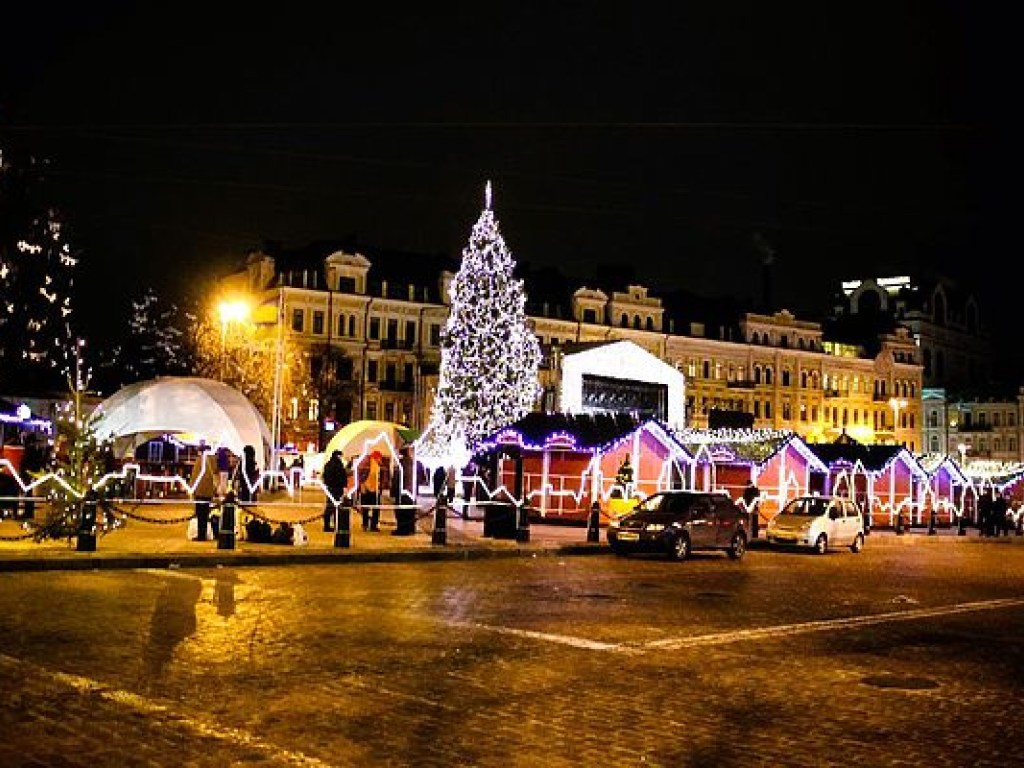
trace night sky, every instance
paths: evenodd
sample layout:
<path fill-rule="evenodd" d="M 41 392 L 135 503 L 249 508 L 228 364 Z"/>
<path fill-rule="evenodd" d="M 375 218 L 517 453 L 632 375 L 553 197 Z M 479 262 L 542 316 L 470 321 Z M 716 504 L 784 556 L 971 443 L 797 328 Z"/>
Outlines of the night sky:
<path fill-rule="evenodd" d="M 79 280 L 88 295 L 103 295 L 106 311 L 84 297 L 79 307 L 101 333 L 114 322 L 107 287 L 114 275 L 128 293 L 149 284 L 170 295 L 225 271 L 266 240 L 291 246 L 354 237 L 367 245 L 420 252 L 460 252 L 480 209 L 484 180 L 494 180 L 496 214 L 515 258 L 532 266 L 554 265 L 583 282 L 603 264 L 627 264 L 651 287 L 759 297 L 759 236 L 776 252 L 775 300 L 798 311 L 822 309 L 841 279 L 933 267 L 974 284 L 997 322 L 1005 322 L 1016 290 L 1001 274 L 1018 260 L 1020 150 L 1008 122 L 1019 87 L 1011 78 L 1012 27 L 982 3 L 896 1 L 874 4 L 699 3 L 648 4 L 557 3 L 463 4 L 381 11 L 282 4 L 272 13 L 250 4 L 232 14 L 187 4 L 37 4 L 0 20 L 0 140 L 52 158 L 54 190 L 83 258 Z"/>

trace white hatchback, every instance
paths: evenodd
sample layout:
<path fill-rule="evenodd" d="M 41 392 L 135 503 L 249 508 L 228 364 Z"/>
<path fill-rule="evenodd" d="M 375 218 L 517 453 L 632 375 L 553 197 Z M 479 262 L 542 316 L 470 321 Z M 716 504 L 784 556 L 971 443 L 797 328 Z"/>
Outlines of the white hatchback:
<path fill-rule="evenodd" d="M 862 550 L 864 542 L 864 529 L 862 516 L 856 504 L 848 498 L 828 496 L 804 496 L 792 500 L 768 523 L 765 540 L 772 546 L 803 547 L 813 548 L 818 554 L 824 554 L 831 547 L 848 546 L 854 554 Z"/>

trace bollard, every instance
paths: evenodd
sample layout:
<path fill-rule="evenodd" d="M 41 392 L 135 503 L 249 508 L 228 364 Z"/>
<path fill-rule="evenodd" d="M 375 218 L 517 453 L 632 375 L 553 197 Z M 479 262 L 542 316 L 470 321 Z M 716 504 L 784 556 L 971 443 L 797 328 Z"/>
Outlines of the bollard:
<path fill-rule="evenodd" d="M 587 542 L 596 543 L 600 542 L 600 507 L 598 503 L 594 502 L 591 507 L 588 518 L 587 531 Z"/>
<path fill-rule="evenodd" d="M 83 499 L 79 515 L 77 535 L 76 551 L 85 551 L 89 552 L 96 551 L 97 502 L 94 491 L 89 491 Z"/>
<path fill-rule="evenodd" d="M 447 536 L 446 533 L 447 529 L 446 525 L 447 519 L 447 508 L 445 500 L 439 496 L 435 507 L 435 513 L 434 528 L 432 534 L 432 544 L 437 545 L 445 545 Z"/>
<path fill-rule="evenodd" d="M 516 512 L 517 516 L 516 541 L 521 543 L 530 542 L 530 532 L 528 512 L 526 505 L 520 505 Z"/>
<path fill-rule="evenodd" d="M 966 528 L 966 514 L 963 512 L 961 512 L 958 518 L 958 536 L 966 536 L 967 531 Z"/>
<path fill-rule="evenodd" d="M 905 531 L 905 525 L 902 510 L 897 515 L 896 521 L 895 532 L 898 535 L 904 535 Z"/>
<path fill-rule="evenodd" d="M 351 507 L 343 500 L 341 504 L 335 506 L 335 526 L 334 547 L 339 548 L 350 548 L 351 544 Z"/>
<path fill-rule="evenodd" d="M 931 509 L 929 516 L 928 535 L 937 535 L 936 524 L 936 513 L 934 509 Z"/>
<path fill-rule="evenodd" d="M 221 512 L 218 530 L 218 549 L 231 550 L 235 549 L 236 537 L 237 507 L 234 492 L 229 490 L 226 494 L 221 505 Z"/>

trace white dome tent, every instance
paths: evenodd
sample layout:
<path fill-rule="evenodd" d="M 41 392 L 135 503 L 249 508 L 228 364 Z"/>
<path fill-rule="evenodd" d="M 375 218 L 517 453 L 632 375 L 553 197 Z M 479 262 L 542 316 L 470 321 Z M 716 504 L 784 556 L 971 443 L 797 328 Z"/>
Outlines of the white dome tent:
<path fill-rule="evenodd" d="M 101 438 L 113 438 L 115 454 L 123 457 L 131 453 L 135 447 L 164 434 L 188 435 L 197 442 L 202 440 L 211 445 L 226 447 L 240 457 L 245 444 L 254 446 L 265 467 L 269 458 L 272 437 L 264 418 L 246 397 L 238 391 L 219 381 L 194 377 L 162 377 L 127 386 L 99 404 L 93 412 L 95 433 Z"/>

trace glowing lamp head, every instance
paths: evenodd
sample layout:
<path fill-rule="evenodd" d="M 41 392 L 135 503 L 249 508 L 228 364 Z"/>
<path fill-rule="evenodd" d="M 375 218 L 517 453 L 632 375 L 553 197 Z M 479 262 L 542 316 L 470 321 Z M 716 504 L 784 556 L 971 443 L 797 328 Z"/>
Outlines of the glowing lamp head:
<path fill-rule="evenodd" d="M 240 299 L 234 300 L 223 300 L 218 306 L 218 313 L 220 318 L 223 323 L 242 321 L 248 318 L 249 314 L 249 306 L 247 302 Z"/>

